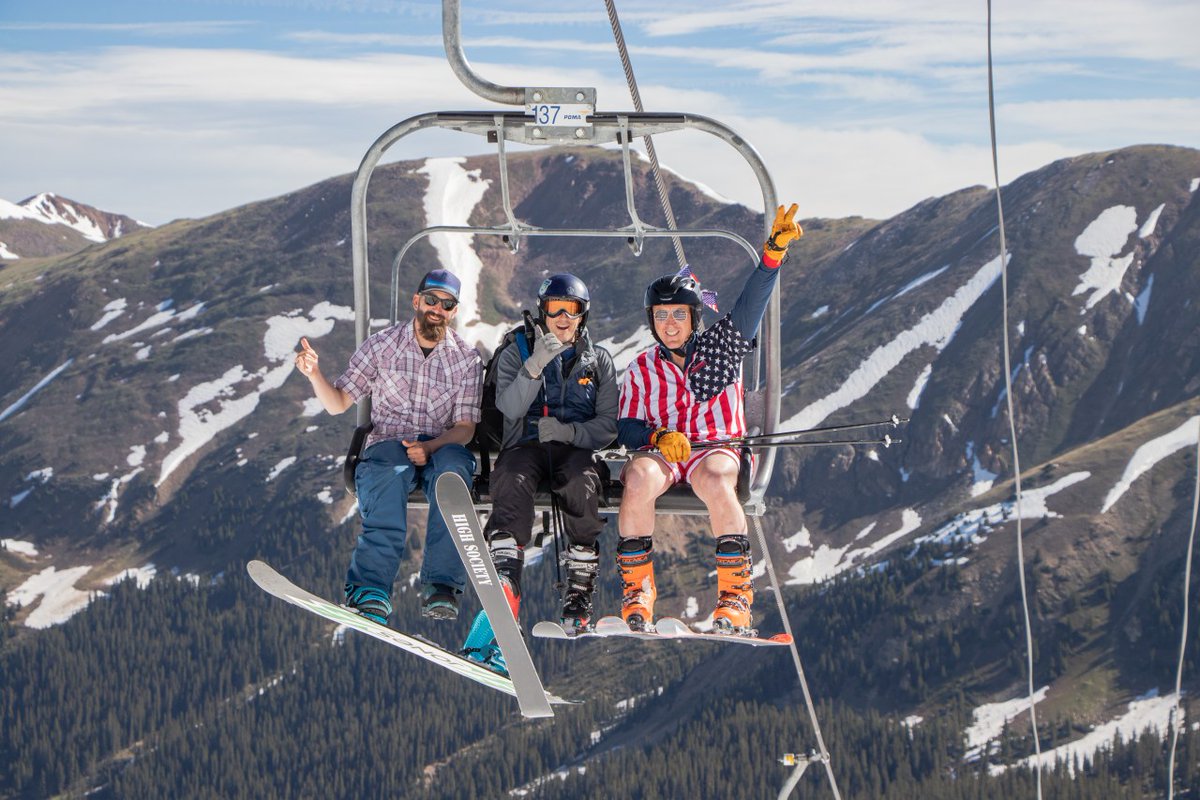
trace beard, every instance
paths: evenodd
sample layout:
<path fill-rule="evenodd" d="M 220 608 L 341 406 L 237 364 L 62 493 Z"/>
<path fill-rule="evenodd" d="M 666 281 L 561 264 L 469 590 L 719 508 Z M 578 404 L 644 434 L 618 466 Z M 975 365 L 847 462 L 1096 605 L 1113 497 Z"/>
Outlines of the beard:
<path fill-rule="evenodd" d="M 427 340 L 434 341 L 440 341 L 445 337 L 449 322 L 449 318 L 443 317 L 439 320 L 434 318 L 429 312 L 420 313 L 416 318 L 417 330 L 421 337 Z"/>

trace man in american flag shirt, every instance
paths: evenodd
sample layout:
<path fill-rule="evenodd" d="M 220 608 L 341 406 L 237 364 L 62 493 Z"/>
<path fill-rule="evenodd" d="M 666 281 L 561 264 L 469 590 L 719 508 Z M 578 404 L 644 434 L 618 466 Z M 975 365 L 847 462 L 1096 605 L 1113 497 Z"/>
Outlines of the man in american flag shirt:
<path fill-rule="evenodd" d="M 715 306 L 715 295 L 702 289 L 686 267 L 677 274 L 661 276 L 647 288 L 644 305 L 657 345 L 637 356 L 624 375 L 619 406 L 618 443 L 631 448 L 653 448 L 630 459 L 622 473 L 624 488 L 619 514 L 620 539 L 616 559 L 623 584 L 622 616 L 632 629 L 643 630 L 652 625 L 656 593 L 652 557 L 656 499 L 671 486 L 685 481 L 706 505 L 715 537 L 719 595 L 714 613 L 714 630 L 747 635 L 752 629 L 752 600 L 750 547 L 745 516 L 735 490 L 741 461 L 735 447 L 709 447 L 692 452 L 692 444 L 714 442 L 746 435 L 741 374 L 742 359 L 750 349 L 790 243 L 804 233 L 794 219 L 797 205 L 786 208 L 779 206 L 760 264 L 752 271 L 732 311 L 707 330 L 700 324 L 703 305 Z"/>

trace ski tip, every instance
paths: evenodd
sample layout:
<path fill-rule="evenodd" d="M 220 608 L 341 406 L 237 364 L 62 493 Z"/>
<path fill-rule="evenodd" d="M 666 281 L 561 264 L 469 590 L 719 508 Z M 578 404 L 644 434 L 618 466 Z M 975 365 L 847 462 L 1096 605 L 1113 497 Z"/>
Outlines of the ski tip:
<path fill-rule="evenodd" d="M 527 710 L 522 708 L 521 715 L 527 719 L 532 719 L 553 718 L 555 715 L 553 709 L 548 705 L 545 707 L 539 707 Z"/>
<path fill-rule="evenodd" d="M 532 635 L 537 638 L 554 639 L 570 639 L 574 637 L 568 633 L 557 623 L 549 621 L 540 621 L 533 626 L 532 631 Z"/>

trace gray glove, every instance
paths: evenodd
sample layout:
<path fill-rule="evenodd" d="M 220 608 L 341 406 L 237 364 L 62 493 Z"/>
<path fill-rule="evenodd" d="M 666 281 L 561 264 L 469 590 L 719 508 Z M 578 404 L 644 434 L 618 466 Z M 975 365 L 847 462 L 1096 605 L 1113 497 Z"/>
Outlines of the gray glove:
<path fill-rule="evenodd" d="M 530 376 L 535 379 L 539 378 L 543 370 L 558 354 L 565 346 L 554 333 L 548 332 L 541 335 L 536 341 L 532 352 L 525 362 L 525 368 Z"/>
<path fill-rule="evenodd" d="M 539 442 L 550 442 L 555 441 L 565 443 L 573 443 L 575 429 L 573 423 L 565 423 L 552 416 L 545 416 L 538 419 L 538 436 Z"/>

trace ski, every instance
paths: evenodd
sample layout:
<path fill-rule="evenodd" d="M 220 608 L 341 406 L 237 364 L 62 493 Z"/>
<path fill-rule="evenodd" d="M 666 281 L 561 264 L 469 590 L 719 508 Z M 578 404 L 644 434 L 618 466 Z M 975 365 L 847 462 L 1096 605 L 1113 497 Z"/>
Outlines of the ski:
<path fill-rule="evenodd" d="M 593 637 L 601 635 L 591 628 L 580 630 L 573 627 L 569 628 L 557 622 L 549 621 L 539 621 L 532 629 L 532 635 L 537 638 L 556 639 L 573 639 Z"/>
<path fill-rule="evenodd" d="M 470 660 L 425 640 L 414 637 L 370 620 L 347 608 L 333 603 L 298 587 L 263 561 L 254 560 L 247 563 L 247 572 L 255 583 L 267 593 L 333 622 L 341 624 L 402 649 L 481 684 L 520 699 L 518 692 L 511 680 Z M 545 692 L 545 704 L 567 704 L 571 702 Z"/>
<path fill-rule="evenodd" d="M 470 579 L 492 626 L 497 642 L 503 654 L 523 715 L 529 717 L 551 717 L 553 712 L 517 622 L 513 616 L 490 555 L 468 486 L 458 474 L 444 473 L 437 480 L 435 490 L 438 508 L 451 534 Z"/>
<path fill-rule="evenodd" d="M 692 638 L 734 644 L 741 644 L 753 646 L 785 646 L 791 644 L 793 638 L 786 633 L 782 633 L 767 637 L 741 635 L 732 633 L 706 632 L 697 631 L 679 619 L 669 617 L 659 618 L 656 624 L 656 629 L 664 636 L 677 639 L 687 639 Z"/>
<path fill-rule="evenodd" d="M 606 616 L 599 619 L 596 624 L 595 629 L 598 636 L 620 636 L 636 638 L 653 639 L 669 638 L 658 633 L 653 626 L 646 630 L 632 630 L 620 616 Z"/>

